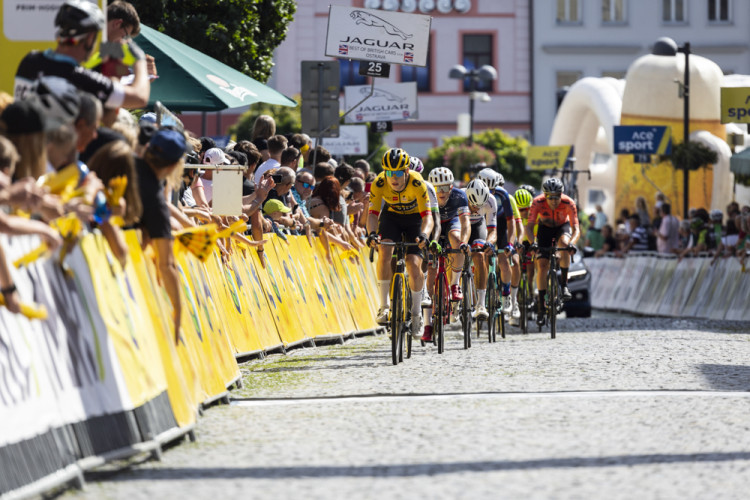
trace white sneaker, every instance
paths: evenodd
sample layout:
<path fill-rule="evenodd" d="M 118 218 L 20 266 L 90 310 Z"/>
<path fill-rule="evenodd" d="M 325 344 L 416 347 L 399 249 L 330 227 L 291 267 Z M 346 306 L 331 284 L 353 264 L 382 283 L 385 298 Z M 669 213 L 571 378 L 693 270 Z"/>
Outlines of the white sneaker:
<path fill-rule="evenodd" d="M 421 340 L 422 335 L 423 331 L 423 318 L 421 314 L 420 314 L 412 318 L 411 327 L 411 335 L 414 340 Z"/>
<path fill-rule="evenodd" d="M 502 297 L 503 302 L 503 306 L 502 306 L 504 314 L 508 315 L 511 313 L 513 306 L 512 296 L 508 295 Z"/>
<path fill-rule="evenodd" d="M 520 315 L 520 310 L 519 306 L 517 302 L 514 302 L 513 305 L 511 314 L 511 318 L 516 320 L 520 319 L 521 313 Z"/>
<path fill-rule="evenodd" d="M 483 321 L 487 320 L 488 316 L 489 316 L 487 311 L 484 305 L 478 305 L 476 309 L 472 314 L 473 319 L 478 319 Z"/>
<path fill-rule="evenodd" d="M 389 322 L 389 310 L 386 306 L 385 308 L 380 308 L 377 314 L 376 318 L 376 322 L 381 325 L 387 325 Z"/>

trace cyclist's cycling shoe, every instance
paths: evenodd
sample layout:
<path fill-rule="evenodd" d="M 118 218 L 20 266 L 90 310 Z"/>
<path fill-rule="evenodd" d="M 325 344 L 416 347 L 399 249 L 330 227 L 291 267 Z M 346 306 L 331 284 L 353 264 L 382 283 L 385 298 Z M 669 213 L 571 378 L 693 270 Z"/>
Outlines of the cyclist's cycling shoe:
<path fill-rule="evenodd" d="M 511 317 L 509 319 L 509 324 L 512 326 L 519 326 L 520 324 L 520 318 L 513 317 L 512 314 Z"/>
<path fill-rule="evenodd" d="M 432 325 L 428 325 L 424 327 L 424 332 L 421 338 L 422 341 L 427 342 L 431 342 L 433 341 L 432 334 L 432 329 L 433 329 Z"/>
<path fill-rule="evenodd" d="M 521 313 L 520 315 L 520 310 L 519 306 L 517 302 L 514 302 L 511 314 L 511 319 L 515 319 L 516 320 L 520 319 Z"/>
<path fill-rule="evenodd" d="M 456 284 L 457 285 L 451 285 L 451 300 L 454 301 L 461 301 L 463 298 L 463 296 L 460 285 Z"/>
<path fill-rule="evenodd" d="M 413 318 L 411 322 L 411 335 L 414 340 L 420 340 L 422 335 L 421 336 L 422 331 L 423 321 L 422 315 L 420 314 Z"/>
<path fill-rule="evenodd" d="M 507 315 L 511 314 L 512 309 L 513 307 L 513 303 L 511 295 L 507 295 L 502 297 L 503 304 L 502 309 L 503 307 L 503 313 Z"/>
<path fill-rule="evenodd" d="M 430 295 L 427 293 L 423 292 L 423 295 L 421 301 L 421 306 L 424 307 L 428 307 L 426 308 L 432 307 L 432 301 Z"/>
<path fill-rule="evenodd" d="M 543 304 L 542 306 L 538 308 L 537 313 L 536 323 L 541 326 L 545 324 L 546 318 L 546 308 Z"/>
<path fill-rule="evenodd" d="M 478 305 L 476 309 L 472 314 L 473 319 L 478 319 L 482 321 L 483 321 L 487 320 L 489 316 L 487 311 L 484 305 Z"/>
<path fill-rule="evenodd" d="M 563 286 L 561 290 L 562 296 L 563 301 L 568 301 L 572 299 L 572 295 L 568 287 L 567 286 Z"/>
<path fill-rule="evenodd" d="M 377 314 L 376 318 L 376 322 L 381 325 L 387 325 L 389 322 L 389 310 L 386 306 L 386 308 L 380 308 Z"/>

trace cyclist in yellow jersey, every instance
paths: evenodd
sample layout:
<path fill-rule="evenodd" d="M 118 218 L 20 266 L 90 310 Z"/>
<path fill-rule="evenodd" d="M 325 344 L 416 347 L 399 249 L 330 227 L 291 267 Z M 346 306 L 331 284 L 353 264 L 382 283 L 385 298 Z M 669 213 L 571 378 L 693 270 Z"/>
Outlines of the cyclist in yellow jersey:
<path fill-rule="evenodd" d="M 509 201 L 511 206 L 514 229 L 513 241 L 507 242 L 515 248 L 511 256 L 511 275 L 510 300 L 506 301 L 504 310 L 511 324 L 517 324 L 520 317 L 520 310 L 518 305 L 517 296 L 521 276 L 520 259 L 518 254 L 515 250 L 516 245 L 520 243 L 524 236 L 524 228 L 520 211 L 514 196 L 509 196 Z M 504 189 L 505 180 L 501 173 L 497 173 L 498 186 Z"/>
<path fill-rule="evenodd" d="M 418 243 L 420 249 L 427 245 L 429 236 L 433 228 L 433 219 L 428 204 L 428 190 L 420 174 L 409 170 L 410 160 L 409 156 L 403 149 L 393 148 L 385 152 L 382 161 L 383 170 L 371 185 L 367 226 L 369 234 L 367 238 L 368 246 L 373 247 L 381 241 L 405 241 Z M 421 267 L 422 259 L 420 251 L 414 246 L 407 249 L 406 266 L 412 298 L 412 310 L 411 335 L 420 339 L 422 328 L 421 300 L 424 278 Z M 391 264 L 393 247 L 381 245 L 378 256 L 377 273 L 381 304 L 377 317 L 378 323 L 383 324 L 388 322 L 390 282 L 392 274 Z"/>
<path fill-rule="evenodd" d="M 531 204 L 533 200 L 533 196 L 527 189 L 518 189 L 515 193 L 513 197 L 521 216 L 521 223 L 525 229 L 528 221 L 528 216 Z M 533 243 L 536 232 L 536 226 L 534 226 L 534 235 L 529 235 L 524 232 L 518 247 L 518 252 L 523 252 L 530 258 L 529 248 Z M 520 310 L 515 306 L 510 319 L 510 325 L 518 325 L 520 318 Z M 528 281 L 533 287 L 534 279 L 534 266 L 527 263 L 523 265 L 528 272 Z M 520 274 L 524 269 L 520 265 L 516 268 L 520 279 Z M 519 282 L 516 282 L 516 288 Z"/>

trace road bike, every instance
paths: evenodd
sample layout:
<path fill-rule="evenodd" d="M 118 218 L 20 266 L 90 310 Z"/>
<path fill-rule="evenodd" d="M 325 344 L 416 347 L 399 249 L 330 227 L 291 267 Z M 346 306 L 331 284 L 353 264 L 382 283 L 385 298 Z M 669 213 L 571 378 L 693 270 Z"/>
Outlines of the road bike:
<path fill-rule="evenodd" d="M 409 331 L 411 320 L 411 294 L 407 288 L 407 278 L 405 272 L 405 256 L 408 248 L 418 246 L 416 242 L 409 243 L 403 241 L 399 242 L 379 242 L 380 246 L 392 246 L 397 260 L 396 267 L 391 280 L 390 289 L 390 301 L 389 324 L 391 336 L 392 362 L 396 365 L 403 360 L 405 350 L 407 359 L 411 357 L 412 343 L 412 337 Z M 370 250 L 370 261 L 373 262 L 374 248 Z"/>
<path fill-rule="evenodd" d="M 561 248 L 556 247 L 554 238 L 550 247 L 536 247 L 536 251 L 540 253 L 549 255 L 549 269 L 547 275 L 547 289 L 545 298 L 546 320 L 549 323 L 552 340 L 556 338 L 556 324 L 557 316 L 563 309 L 562 289 L 559 279 L 559 257 L 558 252 L 563 251 L 571 252 L 573 247 Z M 544 323 L 538 321 L 539 331 L 540 333 Z"/>
<path fill-rule="evenodd" d="M 467 250 L 457 250 L 456 253 L 460 252 L 464 252 L 464 263 L 461 271 L 460 280 L 463 293 L 463 299 L 458 303 L 459 313 L 459 319 L 462 325 L 462 329 L 464 344 L 464 349 L 471 347 L 471 327 L 473 322 L 472 315 L 476 301 L 476 291 L 474 285 L 473 274 L 471 268 L 471 260 L 469 251 Z M 482 251 L 480 250 L 471 250 L 474 251 Z"/>
<path fill-rule="evenodd" d="M 445 328 L 450 322 L 451 303 L 446 261 L 449 254 L 455 254 L 462 253 L 462 250 L 448 248 L 443 246 L 441 252 L 433 251 L 433 260 L 437 262 L 437 269 L 435 283 L 432 296 L 432 310 L 433 344 L 437 346 L 439 355 L 444 352 L 445 340 Z"/>
<path fill-rule="evenodd" d="M 494 248 L 488 257 L 488 274 L 487 285 L 486 306 L 488 314 L 488 341 L 491 343 L 496 341 L 497 332 L 500 331 L 501 337 L 505 339 L 505 322 L 504 313 L 501 302 L 501 292 L 498 286 L 498 281 L 496 269 L 497 252 Z"/>
<path fill-rule="evenodd" d="M 528 325 L 530 320 L 533 320 L 533 285 L 529 277 L 529 268 L 533 265 L 533 261 L 527 254 L 526 247 L 519 245 L 518 252 L 520 256 L 521 275 L 518 292 L 518 304 L 520 312 L 519 327 L 523 334 L 528 334 Z"/>

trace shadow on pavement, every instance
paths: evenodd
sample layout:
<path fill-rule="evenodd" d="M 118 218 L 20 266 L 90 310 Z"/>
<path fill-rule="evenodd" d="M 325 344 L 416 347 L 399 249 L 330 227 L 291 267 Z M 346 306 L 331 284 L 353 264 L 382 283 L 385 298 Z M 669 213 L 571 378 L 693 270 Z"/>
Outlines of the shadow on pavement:
<path fill-rule="evenodd" d="M 659 464 L 742 461 L 750 460 L 750 452 L 720 452 L 716 453 L 619 455 L 596 457 L 576 457 L 510 461 L 490 461 L 404 464 L 365 466 L 300 466 L 278 467 L 215 467 L 203 468 L 197 467 L 144 469 L 132 470 L 124 474 L 102 474 L 98 477 L 96 472 L 85 474 L 88 480 L 130 481 L 136 480 L 213 479 L 277 479 L 371 477 L 408 477 L 425 476 L 466 472 L 482 472 L 568 468 L 593 468 Z"/>
<path fill-rule="evenodd" d="M 750 391 L 750 366 L 744 365 L 700 364 L 699 368 L 702 374 L 711 385 L 714 388 L 718 390 Z"/>

